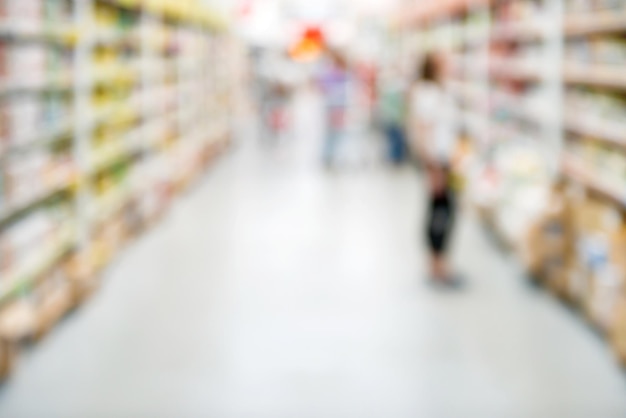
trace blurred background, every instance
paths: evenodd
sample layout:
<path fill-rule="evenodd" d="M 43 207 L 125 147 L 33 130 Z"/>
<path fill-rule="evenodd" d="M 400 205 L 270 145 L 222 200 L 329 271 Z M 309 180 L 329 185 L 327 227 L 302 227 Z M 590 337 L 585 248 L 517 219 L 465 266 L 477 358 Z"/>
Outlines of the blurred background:
<path fill-rule="evenodd" d="M 626 417 L 626 217 L 626 0 L 0 0 L 0 417 L 272 417 Z M 433 286 L 425 227 L 431 212 L 432 165 L 423 152 L 425 112 L 454 137 L 449 157 L 449 187 L 457 212 L 449 257 L 452 272 L 462 278 L 462 288 Z M 444 101 L 424 102 L 423 64 L 434 54 L 446 63 L 438 84 Z"/>

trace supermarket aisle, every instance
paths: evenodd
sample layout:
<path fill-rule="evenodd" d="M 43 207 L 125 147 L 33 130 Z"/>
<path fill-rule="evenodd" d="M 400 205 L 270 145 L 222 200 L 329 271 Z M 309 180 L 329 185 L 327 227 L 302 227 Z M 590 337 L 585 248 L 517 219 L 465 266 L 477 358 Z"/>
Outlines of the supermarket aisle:
<path fill-rule="evenodd" d="M 260 150 L 250 140 L 217 166 L 200 187 L 188 196 L 162 225 L 137 244 L 112 269 L 101 292 L 24 359 L 13 379 L 0 391 L 0 417 L 104 417 L 323 418 L 496 417 L 555 417 L 626 416 L 626 384 L 603 343 L 551 298 L 526 286 L 514 267 L 491 246 L 474 219 L 463 220 L 456 260 L 472 281 L 466 294 L 439 294 L 423 284 L 424 261 L 416 247 L 420 186 L 412 170 L 388 170 L 378 167 L 327 174 L 317 167 L 315 138 L 319 137 L 311 98 L 305 98 L 298 107 L 296 140 L 278 150 Z"/>

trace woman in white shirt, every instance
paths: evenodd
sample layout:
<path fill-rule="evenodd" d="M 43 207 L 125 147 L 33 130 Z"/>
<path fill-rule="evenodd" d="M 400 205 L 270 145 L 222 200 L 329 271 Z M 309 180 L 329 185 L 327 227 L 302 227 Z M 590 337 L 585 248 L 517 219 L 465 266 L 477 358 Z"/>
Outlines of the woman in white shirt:
<path fill-rule="evenodd" d="M 414 122 L 413 142 L 419 157 L 426 169 L 429 191 L 429 210 L 427 222 L 427 240 L 431 253 L 431 272 L 433 280 L 438 284 L 457 286 L 461 282 L 450 274 L 447 259 L 450 235 L 452 234 L 456 209 L 454 195 L 451 185 L 450 165 L 458 137 L 457 126 L 457 109 L 453 98 L 446 90 L 447 68 L 445 58 L 437 54 L 430 54 L 425 57 L 418 75 L 419 79 L 416 83 L 411 93 L 412 118 Z"/>

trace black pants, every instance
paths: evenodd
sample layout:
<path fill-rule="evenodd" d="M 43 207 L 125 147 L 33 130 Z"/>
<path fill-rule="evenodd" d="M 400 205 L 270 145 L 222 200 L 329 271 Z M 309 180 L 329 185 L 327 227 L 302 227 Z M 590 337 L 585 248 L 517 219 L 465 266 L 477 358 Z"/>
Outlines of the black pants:
<path fill-rule="evenodd" d="M 442 255 L 446 253 L 448 246 L 450 237 L 453 229 L 456 211 L 453 192 L 451 190 L 447 190 L 442 193 L 431 195 L 429 206 L 429 212 L 427 220 L 427 239 L 429 247 L 432 253 L 436 255 Z"/>

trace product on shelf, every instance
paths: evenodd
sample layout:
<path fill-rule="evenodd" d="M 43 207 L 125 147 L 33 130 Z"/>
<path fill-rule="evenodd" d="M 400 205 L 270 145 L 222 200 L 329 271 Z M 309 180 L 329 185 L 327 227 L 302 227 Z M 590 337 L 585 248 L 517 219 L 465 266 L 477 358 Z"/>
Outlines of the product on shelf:
<path fill-rule="evenodd" d="M 35 27 L 42 24 L 42 20 L 44 15 L 44 1 L 40 0 L 0 0 L 0 19 L 10 21 L 13 23 Z"/>
<path fill-rule="evenodd" d="M 621 11 L 626 9 L 626 2 L 623 0 L 564 0 L 564 8 L 567 13 L 572 14 L 582 14 L 590 12 L 594 12 Z"/>

